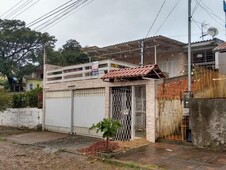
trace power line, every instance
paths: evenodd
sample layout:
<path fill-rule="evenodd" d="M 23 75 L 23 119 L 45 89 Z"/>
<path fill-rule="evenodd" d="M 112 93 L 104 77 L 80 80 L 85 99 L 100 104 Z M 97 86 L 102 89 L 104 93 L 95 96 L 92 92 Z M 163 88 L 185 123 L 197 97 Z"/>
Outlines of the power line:
<path fill-rule="evenodd" d="M 15 19 L 15 18 L 23 13 L 29 9 L 41 0 L 38 0 L 32 4 L 18 14 L 11 19 Z"/>
<path fill-rule="evenodd" d="M 65 16 L 58 21 L 50 25 L 43 30 L 47 30 L 51 28 L 65 19 L 73 14 L 77 12 L 86 6 L 93 2 L 95 0 L 91 0 L 91 1 L 87 3 L 78 9 L 74 11 L 75 12 L 68 14 L 70 15 L 63 15 Z"/>
<path fill-rule="evenodd" d="M 23 3 L 21 2 L 25 0 L 22 0 L 13 6 L 8 10 L 1 15 L 0 16 L 1 17 L 2 17 L 12 10 L 14 8 L 20 4 L 21 3 Z"/>
<path fill-rule="evenodd" d="M 145 38 L 147 38 L 156 21 L 158 17 L 161 12 L 161 10 L 162 10 L 164 5 L 166 1 L 167 0 L 164 0 L 164 1 L 161 6 L 154 20 L 154 21 L 149 29 L 147 34 Z"/>
<path fill-rule="evenodd" d="M 199 5 L 211 18 L 220 25 L 224 27 L 223 23 L 222 25 L 218 20 L 215 19 L 217 18 L 213 17 L 213 15 L 208 12 L 207 9 L 200 4 Z M 197 0 L 195 0 L 196 2 L 197 4 Z"/>
<path fill-rule="evenodd" d="M 22 9 L 32 2 L 34 0 L 28 0 L 22 4 L 18 7 L 12 11 L 7 15 L 3 18 L 9 18 Z"/>
<path fill-rule="evenodd" d="M 175 9 L 178 4 L 179 4 L 180 0 L 178 0 L 172 9 L 162 23 L 155 33 L 155 36 L 161 28 L 165 23 L 169 17 Z"/>
<path fill-rule="evenodd" d="M 223 20 L 221 17 L 214 13 L 215 12 L 202 1 L 201 2 L 210 12 L 211 10 L 211 12 L 215 17 L 224 22 L 224 18 Z"/>
<path fill-rule="evenodd" d="M 199 0 L 199 2 L 196 1 L 196 4 L 192 12 L 191 16 L 193 16 L 199 5 L 202 0 Z"/>
<path fill-rule="evenodd" d="M 72 2 L 72 3 L 68 5 L 67 4 L 71 2 L 72 1 L 74 0 L 70 0 L 65 3 L 54 9 L 38 18 L 31 22 L 26 25 L 29 27 L 30 27 L 39 23 L 40 22 L 41 22 L 46 19 L 52 16 L 65 9 L 71 6 L 76 3 L 78 2 L 77 1 L 81 1 L 82 0 L 77 0 L 76 2 Z M 65 6 L 66 4 L 67 6 Z"/>
<path fill-rule="evenodd" d="M 76 4 L 74 4 L 68 8 L 62 11 L 52 18 L 46 21 L 35 28 L 36 29 L 40 28 L 39 31 L 47 27 L 51 24 L 55 22 L 72 11 L 77 8 L 81 5 L 86 2 L 88 0 L 86 0 L 83 2 L 82 3 L 82 4 L 78 4 L 83 0 L 78 0 Z M 44 26 L 41 28 L 39 27 Z M 79 6 L 76 6 L 77 5 Z"/>

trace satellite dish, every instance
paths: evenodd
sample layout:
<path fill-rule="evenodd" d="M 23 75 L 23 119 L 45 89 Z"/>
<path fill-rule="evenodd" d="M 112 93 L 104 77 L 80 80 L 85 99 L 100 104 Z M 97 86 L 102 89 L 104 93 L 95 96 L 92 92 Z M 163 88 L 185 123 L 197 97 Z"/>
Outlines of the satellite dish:
<path fill-rule="evenodd" d="M 207 33 L 213 37 L 216 37 L 214 36 L 218 35 L 218 30 L 214 27 L 210 27 L 209 29 L 208 27 Z"/>

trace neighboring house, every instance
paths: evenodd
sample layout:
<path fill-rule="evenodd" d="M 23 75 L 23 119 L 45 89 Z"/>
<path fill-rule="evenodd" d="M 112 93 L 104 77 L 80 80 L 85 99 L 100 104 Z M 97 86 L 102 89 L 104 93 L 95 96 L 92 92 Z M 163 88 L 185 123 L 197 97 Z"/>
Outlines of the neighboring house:
<path fill-rule="evenodd" d="M 143 61 L 144 65 L 149 64 L 158 64 L 161 70 L 167 75 L 169 75 L 165 77 L 175 77 L 187 74 L 187 65 L 188 61 L 187 56 L 188 47 L 187 44 L 178 41 L 167 37 L 161 36 L 154 36 L 156 37 L 151 37 L 143 39 L 131 41 L 123 43 L 113 45 L 100 48 L 95 46 L 93 47 L 89 47 L 83 48 L 83 51 L 87 53 L 91 57 L 93 56 L 101 58 L 108 58 L 135 64 L 140 64 L 142 60 L 141 55 L 143 53 Z M 211 65 L 217 68 L 218 62 L 217 54 L 212 50 L 224 41 L 215 38 L 210 40 L 195 42 L 191 44 L 192 50 L 192 64 L 201 65 Z M 142 46 L 142 41 L 143 43 L 143 49 Z"/>
<path fill-rule="evenodd" d="M 224 43 L 223 43 L 217 47 L 213 49 L 213 51 L 216 55 L 217 56 L 216 59 L 216 68 L 219 69 L 219 72 L 225 74 L 226 74 L 226 42 Z"/>
<path fill-rule="evenodd" d="M 43 86 L 43 69 L 38 69 L 37 71 L 33 73 L 29 76 L 28 75 L 25 79 L 26 85 L 26 89 L 24 90 L 29 91 Z"/>
<path fill-rule="evenodd" d="M 34 89 L 42 87 L 42 79 L 28 78 L 26 78 L 26 91 L 30 91 Z"/>
<path fill-rule="evenodd" d="M 191 63 L 195 65 L 202 66 L 206 66 L 206 67 L 210 66 L 213 68 L 217 69 L 219 65 L 218 54 L 214 49 L 216 48 L 223 43 L 225 42 L 221 40 L 216 38 L 213 38 L 213 39 L 202 41 L 195 42 L 191 43 Z M 184 51 L 187 52 L 188 46 L 186 45 L 184 46 L 183 47 Z"/>

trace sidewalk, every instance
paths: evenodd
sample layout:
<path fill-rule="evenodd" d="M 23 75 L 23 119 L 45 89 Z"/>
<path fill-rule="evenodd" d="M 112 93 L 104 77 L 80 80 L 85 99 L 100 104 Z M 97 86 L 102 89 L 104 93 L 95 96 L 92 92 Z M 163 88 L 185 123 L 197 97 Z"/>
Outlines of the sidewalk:
<path fill-rule="evenodd" d="M 123 154 L 116 157 L 116 159 L 122 161 L 135 162 L 139 164 L 146 165 L 155 165 L 159 167 L 164 169 L 181 170 L 191 169 L 200 170 L 208 170 L 216 169 L 225 170 L 226 168 L 226 152 L 217 152 L 211 151 L 204 149 L 199 149 L 192 146 L 188 146 L 172 144 L 160 143 L 154 143 L 156 144 L 151 144 L 140 148 L 129 151 Z"/>

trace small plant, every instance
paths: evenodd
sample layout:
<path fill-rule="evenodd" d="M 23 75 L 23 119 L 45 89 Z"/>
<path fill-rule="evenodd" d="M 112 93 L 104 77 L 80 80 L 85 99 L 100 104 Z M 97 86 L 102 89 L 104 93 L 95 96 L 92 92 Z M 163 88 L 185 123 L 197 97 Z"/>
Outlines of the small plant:
<path fill-rule="evenodd" d="M 106 138 L 106 150 L 107 152 L 111 151 L 109 149 L 109 138 L 114 137 L 117 133 L 118 128 L 122 127 L 121 126 L 120 122 L 116 120 L 114 120 L 110 118 L 104 118 L 103 120 L 96 124 L 93 124 L 91 128 L 90 129 L 90 130 L 95 129 L 97 129 L 96 133 L 100 132 L 104 132 L 103 133 L 102 137 L 105 138 Z"/>

